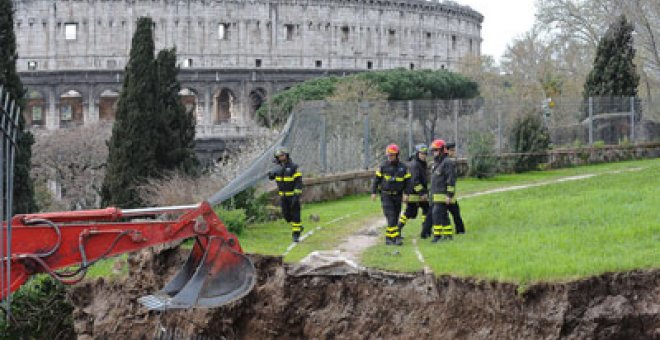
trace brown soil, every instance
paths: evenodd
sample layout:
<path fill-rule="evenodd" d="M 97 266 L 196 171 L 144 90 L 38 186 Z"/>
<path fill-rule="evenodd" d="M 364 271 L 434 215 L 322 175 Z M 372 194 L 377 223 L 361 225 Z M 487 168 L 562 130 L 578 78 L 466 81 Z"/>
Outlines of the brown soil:
<path fill-rule="evenodd" d="M 566 284 L 543 284 L 532 286 L 520 296 L 517 285 L 443 276 L 435 278 L 421 274 L 401 275 L 373 272 L 341 277 L 294 277 L 286 274 L 287 266 L 277 257 L 251 256 L 258 271 L 258 283 L 250 294 L 241 300 L 226 307 L 160 313 L 147 311 L 137 302 L 137 298 L 159 289 L 184 260 L 183 253 L 173 248 L 159 253 L 145 252 L 129 260 L 129 277 L 115 282 L 100 280 L 79 285 L 72 289 L 70 295 L 75 307 L 75 327 L 80 339 L 135 338 L 153 338 L 160 329 L 175 330 L 178 337 L 211 339 L 320 338 L 390 338 L 529 339 L 660 339 L 660 269 L 603 275 Z"/>

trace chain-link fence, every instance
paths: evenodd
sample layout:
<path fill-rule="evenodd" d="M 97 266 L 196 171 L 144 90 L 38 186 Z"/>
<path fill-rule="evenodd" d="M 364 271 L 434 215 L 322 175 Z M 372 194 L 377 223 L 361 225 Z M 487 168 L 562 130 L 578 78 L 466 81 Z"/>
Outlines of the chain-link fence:
<path fill-rule="evenodd" d="M 214 203 L 224 200 L 264 179 L 268 170 L 273 167 L 273 152 L 276 146 L 283 145 L 289 148 L 293 161 L 299 164 L 307 177 L 373 168 L 382 161 L 386 145 L 396 142 L 402 149 L 402 159 L 407 159 L 411 155 L 415 145 L 419 143 L 429 144 L 433 139 L 440 138 L 457 144 L 457 157 L 470 157 L 470 143 L 477 140 L 492 140 L 491 148 L 497 155 L 514 152 L 510 136 L 517 119 L 527 114 L 538 115 L 548 130 L 553 148 L 640 142 L 660 139 L 660 131 L 656 121 L 643 120 L 642 102 L 638 98 L 622 97 L 595 97 L 586 99 L 559 98 L 555 100 L 517 101 L 486 101 L 482 99 L 460 100 L 428 100 L 361 102 L 310 101 L 299 104 L 294 110 L 277 141 L 261 154 L 249 168 L 209 200 Z"/>
<path fill-rule="evenodd" d="M 2 86 L 0 86 L 0 196 L 0 219 L 3 221 L 0 229 L 0 296 L 4 296 L 8 297 L 2 303 L 8 323 L 10 319 L 10 292 L 11 272 L 10 268 L 11 240 L 11 220 L 13 208 L 13 196 L 14 164 L 16 149 L 16 142 L 18 130 L 18 121 L 20 110 Z"/>

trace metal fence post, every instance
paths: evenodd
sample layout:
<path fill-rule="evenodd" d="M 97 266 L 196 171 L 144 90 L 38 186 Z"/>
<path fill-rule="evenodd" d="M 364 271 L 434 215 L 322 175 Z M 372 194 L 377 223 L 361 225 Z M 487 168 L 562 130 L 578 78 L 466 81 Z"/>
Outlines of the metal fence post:
<path fill-rule="evenodd" d="M 588 102 L 588 111 L 589 121 L 588 138 L 589 146 L 592 146 L 593 142 L 593 97 L 589 97 Z"/>
<path fill-rule="evenodd" d="M 459 149 L 459 137 L 458 133 L 459 129 L 459 123 L 458 118 L 459 104 L 460 104 L 459 100 L 454 100 L 453 106 L 454 126 L 454 141 L 455 145 L 456 153 L 458 156 L 460 154 Z"/>
<path fill-rule="evenodd" d="M 321 119 L 320 136 L 320 152 L 321 170 L 324 175 L 327 171 L 327 155 L 326 132 L 326 114 L 324 113 L 320 115 Z"/>
<path fill-rule="evenodd" d="M 369 147 L 370 143 L 369 138 L 370 140 L 369 132 L 370 128 L 369 127 L 369 117 L 368 113 L 364 113 L 364 146 L 363 144 L 364 151 L 364 169 L 367 170 L 369 169 L 370 160 Z"/>
<path fill-rule="evenodd" d="M 413 137 L 413 101 L 409 99 L 408 104 L 408 152 L 409 150 L 408 155 L 412 155 L 413 153 L 413 142 L 414 144 Z"/>
<path fill-rule="evenodd" d="M 635 97 L 630 97 L 630 113 L 631 111 L 630 117 L 631 121 L 630 128 L 630 142 L 634 144 L 635 138 Z"/>
<path fill-rule="evenodd" d="M 498 135 L 497 136 L 498 154 L 502 154 L 502 141 L 501 116 L 501 111 L 502 109 L 501 100 L 497 102 L 499 103 L 497 104 L 501 104 L 496 106 L 497 114 L 497 131 Z"/>
<path fill-rule="evenodd" d="M 4 166 L 5 162 L 4 155 L 4 148 L 6 136 L 5 129 L 5 120 L 6 114 L 4 110 L 3 93 L 4 88 L 0 86 L 0 137 L 0 160 L 2 161 L 0 164 L 0 289 L 1 295 L 5 295 L 4 293 L 9 290 L 8 286 L 9 284 L 8 280 L 5 280 L 5 273 L 4 248 L 5 240 L 6 238 L 4 224 L 5 219 L 4 204 L 5 199 L 4 174 Z M 5 310 L 9 311 L 10 306 L 7 303 Z M 7 316 L 7 322 L 9 322 L 9 316 Z M 5 283 L 7 283 L 7 288 L 5 284 Z"/>

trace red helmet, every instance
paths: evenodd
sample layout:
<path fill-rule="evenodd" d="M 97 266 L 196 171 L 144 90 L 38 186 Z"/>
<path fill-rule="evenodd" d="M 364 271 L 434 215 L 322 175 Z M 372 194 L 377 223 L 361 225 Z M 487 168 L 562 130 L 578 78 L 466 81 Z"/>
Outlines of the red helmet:
<path fill-rule="evenodd" d="M 387 146 L 386 151 L 386 155 L 392 154 L 396 154 L 398 155 L 400 151 L 399 147 L 395 144 L 391 144 Z"/>
<path fill-rule="evenodd" d="M 442 149 L 445 145 L 446 144 L 444 140 L 440 139 L 436 139 L 431 143 L 431 147 L 429 147 L 433 150 L 434 149 Z"/>

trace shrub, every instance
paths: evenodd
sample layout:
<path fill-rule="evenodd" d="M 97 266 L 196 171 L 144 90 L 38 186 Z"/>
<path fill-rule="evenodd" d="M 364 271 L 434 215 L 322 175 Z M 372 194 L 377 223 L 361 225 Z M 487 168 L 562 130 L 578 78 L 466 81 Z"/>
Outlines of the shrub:
<path fill-rule="evenodd" d="M 550 142 L 550 138 L 548 130 L 543 125 L 540 115 L 534 112 L 531 112 L 517 118 L 514 123 L 511 133 L 511 144 L 515 153 L 517 154 L 514 168 L 516 172 L 519 172 L 537 169 L 539 164 L 543 161 L 544 155 L 548 149 Z"/>
<path fill-rule="evenodd" d="M 247 222 L 246 214 L 244 209 L 235 209 L 229 210 L 220 208 L 216 210 L 217 215 L 224 224 L 229 231 L 235 234 L 240 235 L 245 228 L 246 228 Z"/>
<path fill-rule="evenodd" d="M 247 223 L 268 221 L 270 214 L 267 208 L 268 203 L 268 197 L 266 193 L 257 193 L 256 188 L 248 188 L 230 199 L 222 203 L 222 206 L 226 209 L 243 209 L 247 217 Z"/>
<path fill-rule="evenodd" d="M 469 172 L 470 176 L 478 178 L 491 178 L 496 172 L 499 164 L 499 160 L 495 154 L 494 145 L 494 139 L 491 134 L 483 133 L 473 133 L 469 139 L 468 148 L 470 169 Z"/>
<path fill-rule="evenodd" d="M 73 308 L 67 299 L 64 285 L 46 275 L 39 275 L 30 280 L 12 295 L 11 323 L 7 323 L 5 311 L 0 308 L 0 339 L 71 339 L 75 337 L 72 314 Z"/>

